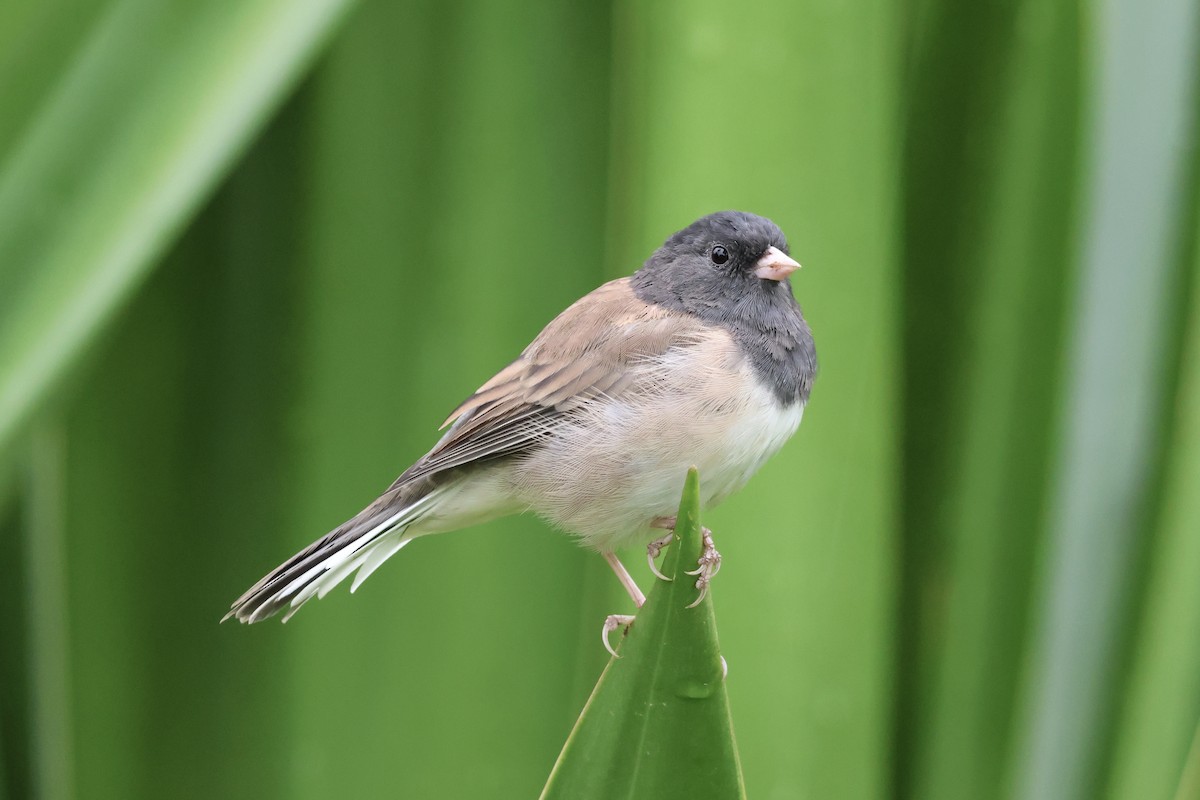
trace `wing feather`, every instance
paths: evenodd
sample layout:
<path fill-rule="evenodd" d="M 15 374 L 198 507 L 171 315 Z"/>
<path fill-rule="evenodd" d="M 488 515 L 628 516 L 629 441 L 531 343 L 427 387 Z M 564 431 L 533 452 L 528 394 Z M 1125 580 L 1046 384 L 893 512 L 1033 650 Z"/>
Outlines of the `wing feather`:
<path fill-rule="evenodd" d="M 633 384 L 633 368 L 640 360 L 662 354 L 673 347 L 689 346 L 702 338 L 708 326 L 692 318 L 678 315 L 639 300 L 631 290 L 627 278 L 606 283 L 568 308 L 547 326 L 517 360 L 508 365 L 459 405 L 443 424 L 452 426 L 433 449 L 398 478 L 392 488 L 445 470 L 525 452 L 552 434 L 554 419 L 595 398 L 618 396 Z"/>

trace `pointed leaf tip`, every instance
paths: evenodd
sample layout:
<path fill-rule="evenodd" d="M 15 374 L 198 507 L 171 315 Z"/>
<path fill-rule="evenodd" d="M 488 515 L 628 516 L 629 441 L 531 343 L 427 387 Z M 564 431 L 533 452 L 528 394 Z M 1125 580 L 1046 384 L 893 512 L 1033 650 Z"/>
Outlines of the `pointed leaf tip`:
<path fill-rule="evenodd" d="M 695 567 L 703 549 L 699 508 L 699 476 L 695 466 L 687 472 L 678 511 L 675 538 L 666 555 L 663 572 L 674 577 L 672 582 L 657 581 L 620 647 L 622 658 L 610 661 L 567 740 L 542 794 L 542 798 L 604 799 L 745 798 L 741 768 L 733 733 L 711 593 L 693 608 L 688 608 L 697 598 L 696 577 L 685 573 Z"/>

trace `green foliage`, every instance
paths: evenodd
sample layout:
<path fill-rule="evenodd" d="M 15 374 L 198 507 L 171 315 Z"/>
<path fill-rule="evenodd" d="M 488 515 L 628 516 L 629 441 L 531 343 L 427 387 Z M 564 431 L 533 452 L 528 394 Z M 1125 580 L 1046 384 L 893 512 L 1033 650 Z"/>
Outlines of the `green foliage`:
<path fill-rule="evenodd" d="M 31 36 L 19 44 L 28 61 L 10 60 L 0 85 L 0 115 L 10 122 L 0 128 L 0 340 L 0 452 L 43 400 L 51 387 L 133 291 L 289 87 L 348 2 L 344 0 L 316 0 L 298 5 L 280 0 L 204 3 L 127 0 L 108 4 L 101 13 L 83 12 L 90 25 L 71 23 L 67 35 L 74 47 L 60 51 L 60 33 L 46 18 L 73 15 L 72 3 L 14 3 L 8 14 L 28 13 Z M 28 83 L 41 86 L 42 96 L 28 96 Z M 37 51 L 44 42 L 49 55 Z"/>
<path fill-rule="evenodd" d="M 698 472 L 693 468 L 688 472 L 679 507 L 674 542 L 665 556 L 663 572 L 673 581 L 657 581 L 618 648 L 618 656 L 609 662 L 566 742 L 542 794 L 542 799 L 569 798 L 573 800 L 633 798 L 745 798 L 745 794 L 725 685 L 725 665 L 719 650 L 711 592 L 694 608 L 689 607 L 696 599 L 695 579 L 685 573 L 696 564 L 702 550 Z"/>
<path fill-rule="evenodd" d="M 1200 798 L 1200 727 L 1195 716 L 1200 704 L 1200 688 L 1194 671 L 1200 662 L 1200 598 L 1200 541 L 1196 525 L 1200 512 L 1200 447 L 1171 447 L 1167 455 L 1161 491 L 1162 504 L 1158 512 L 1159 537 L 1153 549 L 1145 581 L 1145 593 L 1134 627 L 1129 680 L 1114 727 L 1113 772 L 1108 797 L 1129 798 L 1138 796 Z M 1177 398 L 1173 405 L 1173 439 L 1178 442 L 1200 442 L 1200 281 L 1193 281 L 1183 348 Z M 1191 774 L 1190 787 L 1176 775 L 1185 759 Z M 1191 246 L 1195 268 L 1200 273 L 1200 239 Z M 1179 795 L 1171 795 L 1178 784 Z"/>
<path fill-rule="evenodd" d="M 721 542 L 722 645 L 736 656 L 728 686 L 748 794 L 757 797 L 1167 800 L 1198 795 L 1200 698 L 1200 508 L 1196 504 L 1200 333 L 1196 4 L 1177 0 L 968 4 L 931 0 L 902 5 L 673 0 L 600 4 L 309 0 L 11 0 L 0 5 L 0 560 L 0 797 L 528 797 L 536 794 L 605 660 L 594 635 L 605 614 L 629 608 L 600 559 L 525 517 L 414 543 L 350 597 L 339 591 L 282 625 L 217 626 L 227 603 L 266 570 L 358 509 L 433 442 L 446 411 L 515 355 L 553 314 L 607 278 L 630 273 L 667 233 L 707 211 L 739 206 L 777 219 L 804 269 L 793 277 L 823 364 L 800 434 L 737 496 L 705 516 Z"/>

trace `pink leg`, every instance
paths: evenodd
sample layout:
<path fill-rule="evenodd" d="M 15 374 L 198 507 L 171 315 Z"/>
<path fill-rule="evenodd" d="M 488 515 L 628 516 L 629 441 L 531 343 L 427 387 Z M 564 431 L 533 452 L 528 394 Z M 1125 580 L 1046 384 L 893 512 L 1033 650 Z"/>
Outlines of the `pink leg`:
<path fill-rule="evenodd" d="M 635 603 L 639 609 L 645 602 L 645 597 L 615 553 L 608 552 L 603 554 L 604 557 L 617 576 L 620 581 Z"/>

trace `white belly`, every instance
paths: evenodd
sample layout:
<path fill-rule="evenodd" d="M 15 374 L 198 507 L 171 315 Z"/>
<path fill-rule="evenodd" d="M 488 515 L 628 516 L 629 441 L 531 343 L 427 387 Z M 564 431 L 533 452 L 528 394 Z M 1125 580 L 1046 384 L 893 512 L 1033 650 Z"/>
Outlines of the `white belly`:
<path fill-rule="evenodd" d="M 786 408 L 750 374 L 750 367 L 735 352 L 696 350 L 668 355 L 677 363 L 647 363 L 631 391 L 588 404 L 573 421 L 558 427 L 553 438 L 510 473 L 515 491 L 529 508 L 561 528 L 579 535 L 586 545 L 605 552 L 645 539 L 651 520 L 676 513 L 687 469 L 694 464 L 699 469 L 702 506 L 712 507 L 743 486 L 760 466 L 796 432 L 804 409 L 798 402 Z M 688 385 L 665 385 L 655 377 L 663 374 L 688 375 Z"/>

